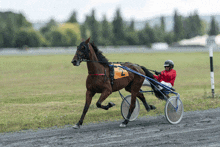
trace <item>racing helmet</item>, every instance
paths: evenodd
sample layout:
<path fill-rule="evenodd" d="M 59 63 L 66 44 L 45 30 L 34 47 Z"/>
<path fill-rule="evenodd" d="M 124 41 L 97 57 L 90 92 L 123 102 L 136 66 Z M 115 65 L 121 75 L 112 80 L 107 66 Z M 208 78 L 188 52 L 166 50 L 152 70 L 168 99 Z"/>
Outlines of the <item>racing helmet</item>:
<path fill-rule="evenodd" d="M 166 66 L 168 66 L 172 68 L 174 67 L 174 62 L 171 60 L 166 60 L 164 64 L 164 68 Z"/>

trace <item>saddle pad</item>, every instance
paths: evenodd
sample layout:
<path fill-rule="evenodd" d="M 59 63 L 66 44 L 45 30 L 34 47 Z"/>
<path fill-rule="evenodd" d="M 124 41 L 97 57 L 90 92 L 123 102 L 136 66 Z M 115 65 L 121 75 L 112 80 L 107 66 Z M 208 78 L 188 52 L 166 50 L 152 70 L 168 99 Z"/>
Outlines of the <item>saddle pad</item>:
<path fill-rule="evenodd" d="M 123 69 L 119 67 L 114 67 L 114 79 L 124 78 L 125 77 L 129 76 L 129 75 L 128 71 Z M 113 64 L 116 66 L 121 66 L 121 64 Z"/>

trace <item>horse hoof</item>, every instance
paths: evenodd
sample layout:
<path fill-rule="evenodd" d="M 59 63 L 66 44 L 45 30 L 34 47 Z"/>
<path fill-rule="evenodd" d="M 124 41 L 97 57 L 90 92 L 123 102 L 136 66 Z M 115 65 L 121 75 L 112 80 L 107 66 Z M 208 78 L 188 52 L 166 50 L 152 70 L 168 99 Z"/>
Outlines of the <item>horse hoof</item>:
<path fill-rule="evenodd" d="M 120 124 L 121 129 L 122 128 L 125 128 L 127 125 L 122 123 L 123 124 Z"/>
<path fill-rule="evenodd" d="M 116 105 L 112 102 L 110 102 L 108 103 L 109 107 L 112 107 Z"/>
<path fill-rule="evenodd" d="M 73 129 L 79 129 L 81 127 L 77 125 L 75 125 L 74 124 Z"/>
<path fill-rule="evenodd" d="M 157 108 L 155 106 L 151 105 L 150 104 L 151 110 L 155 110 Z"/>

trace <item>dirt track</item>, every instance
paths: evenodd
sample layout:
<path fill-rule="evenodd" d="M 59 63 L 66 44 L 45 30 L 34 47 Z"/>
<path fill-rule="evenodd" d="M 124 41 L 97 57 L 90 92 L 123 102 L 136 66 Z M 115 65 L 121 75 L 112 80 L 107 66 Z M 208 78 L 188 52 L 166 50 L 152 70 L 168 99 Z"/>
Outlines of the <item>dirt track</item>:
<path fill-rule="evenodd" d="M 55 146 L 74 146 L 78 147 L 89 146 L 132 146 L 130 147 L 139 146 L 161 146 L 165 147 L 176 146 L 220 146 L 220 108 L 216 108 L 218 109 L 214 109 L 203 111 L 188 112 L 184 114 L 183 120 L 177 125 L 173 125 L 169 124 L 163 116 L 152 117 L 146 118 L 140 118 L 133 122 L 130 122 L 126 128 L 119 128 L 120 121 L 111 122 L 95 124 L 84 125 L 78 130 L 73 129 L 69 126 L 62 129 L 56 129 L 40 130 L 36 132 L 30 131 L 19 133 L 14 133 L 0 134 L 0 146 L 7 147 L 15 147 L 20 146 L 24 147 L 41 146 L 39 147 L 48 146 L 46 147 Z"/>

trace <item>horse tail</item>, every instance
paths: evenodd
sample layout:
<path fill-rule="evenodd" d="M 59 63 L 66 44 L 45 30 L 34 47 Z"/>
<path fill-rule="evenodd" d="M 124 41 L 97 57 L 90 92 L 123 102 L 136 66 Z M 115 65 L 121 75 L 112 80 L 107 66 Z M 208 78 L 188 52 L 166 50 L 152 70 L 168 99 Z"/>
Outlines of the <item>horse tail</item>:
<path fill-rule="evenodd" d="M 158 88 L 154 87 L 159 85 L 153 80 L 150 79 L 154 79 L 153 74 L 150 72 L 148 72 L 150 71 L 143 66 L 140 66 L 145 73 L 146 76 L 152 78 L 147 80 L 149 80 L 151 84 L 151 88 L 152 88 L 156 96 L 159 98 L 163 97 L 163 95 L 159 92 Z"/>
<path fill-rule="evenodd" d="M 145 73 L 146 76 L 151 78 L 154 79 L 153 74 L 152 73 L 148 71 L 149 70 L 144 67 L 144 66 L 140 66 Z"/>
<path fill-rule="evenodd" d="M 154 80 L 150 80 L 153 79 L 154 79 L 154 77 L 152 73 L 150 72 L 148 72 L 150 71 L 143 66 L 140 66 L 143 70 L 144 71 L 146 76 L 152 79 L 147 79 L 151 82 L 149 83 L 152 83 L 155 85 L 156 84 Z M 151 86 L 154 90 L 154 86 L 152 86 L 152 84 L 151 85 Z"/>

